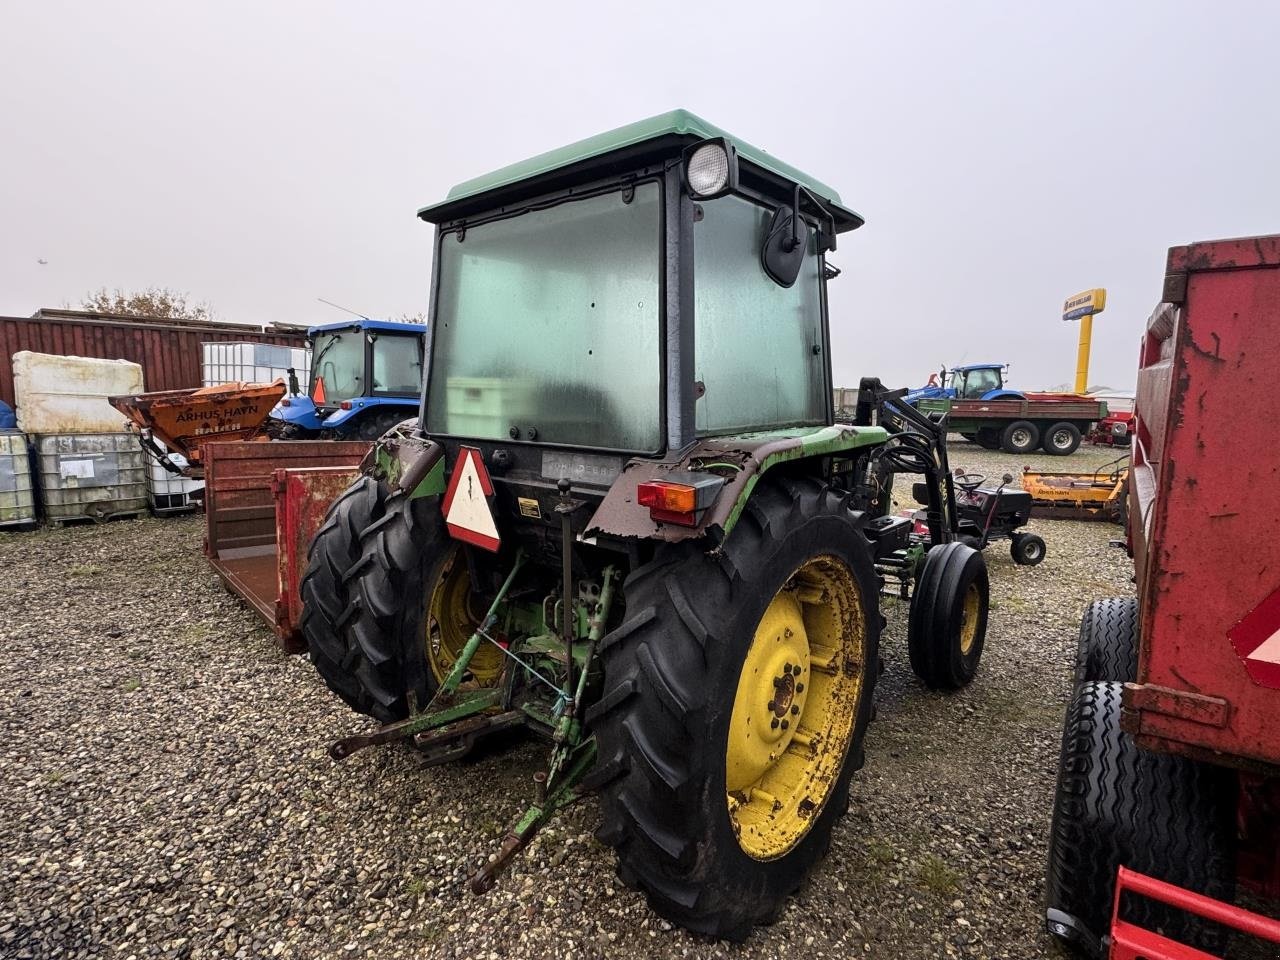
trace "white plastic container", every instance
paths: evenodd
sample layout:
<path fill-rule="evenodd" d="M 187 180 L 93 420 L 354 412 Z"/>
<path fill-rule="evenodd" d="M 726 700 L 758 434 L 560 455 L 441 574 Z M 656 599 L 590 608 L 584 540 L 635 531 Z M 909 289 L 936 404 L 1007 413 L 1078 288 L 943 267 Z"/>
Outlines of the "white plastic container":
<path fill-rule="evenodd" d="M 41 498 L 45 516 L 52 523 L 64 523 L 69 520 L 88 519 L 99 521 L 118 516 L 142 514 L 147 508 L 145 455 L 134 435 L 126 433 L 103 433 L 71 435 L 46 435 L 33 438 L 37 457 Z"/>
<path fill-rule="evenodd" d="M 161 515 L 195 511 L 199 505 L 191 495 L 203 488 L 203 481 L 184 477 L 170 472 L 153 458 L 147 458 L 147 496 L 152 512 Z M 172 453 L 168 455 L 169 461 L 177 468 L 187 467 L 187 460 L 179 454 Z"/>
<path fill-rule="evenodd" d="M 113 433 L 120 430 L 125 420 L 124 415 L 110 406 L 106 397 L 142 393 L 144 388 L 142 366 L 129 361 L 63 356 L 21 351 L 12 355 L 18 430 L 29 435 L 93 433 Z"/>
<path fill-rule="evenodd" d="M 257 383 L 269 383 L 282 378 L 288 385 L 288 368 L 294 368 L 301 389 L 305 390 L 309 376 L 309 352 L 305 349 L 272 344 L 207 342 L 202 345 L 202 378 L 204 386 L 216 386 L 234 382 Z"/>
<path fill-rule="evenodd" d="M 37 515 L 34 486 L 26 437 L 20 432 L 0 431 L 0 527 L 35 526 Z"/>

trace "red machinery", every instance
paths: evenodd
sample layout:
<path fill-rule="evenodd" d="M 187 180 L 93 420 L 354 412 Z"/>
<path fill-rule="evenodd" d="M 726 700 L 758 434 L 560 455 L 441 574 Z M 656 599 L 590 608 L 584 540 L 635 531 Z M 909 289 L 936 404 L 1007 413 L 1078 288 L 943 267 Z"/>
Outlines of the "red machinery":
<path fill-rule="evenodd" d="M 1136 568 L 1137 598 L 1095 601 L 1082 621 L 1076 688 L 1066 719 L 1050 846 L 1047 899 L 1049 931 L 1086 956 L 1183 960 L 1217 956 L 1233 930 L 1280 945 L 1280 922 L 1227 904 L 1239 889 L 1264 898 L 1280 898 L 1280 507 L 1280 421 L 1267 417 L 1240 418 L 1240 398 L 1266 393 L 1280 364 L 1280 236 L 1192 244 L 1170 249 L 1163 300 L 1149 320 L 1141 347 L 1129 498 L 1128 542 Z"/>

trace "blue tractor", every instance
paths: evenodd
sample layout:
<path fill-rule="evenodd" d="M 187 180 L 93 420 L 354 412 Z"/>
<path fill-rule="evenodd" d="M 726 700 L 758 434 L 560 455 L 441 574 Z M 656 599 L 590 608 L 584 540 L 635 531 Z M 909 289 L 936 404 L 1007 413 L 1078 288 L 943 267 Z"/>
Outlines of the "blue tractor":
<path fill-rule="evenodd" d="M 308 342 L 311 353 L 311 371 L 305 394 L 300 388 L 294 371 L 290 371 L 289 393 L 272 411 L 267 433 L 285 439 L 377 439 L 391 427 L 417 414 L 421 395 L 425 325 L 363 319 L 322 324 L 308 329 Z"/>
<path fill-rule="evenodd" d="M 906 402 L 913 404 L 922 399 L 1025 399 L 1024 393 L 1004 388 L 1003 377 L 1008 368 L 1008 364 L 984 363 L 976 363 L 956 366 L 949 371 L 944 367 L 938 375 L 931 375 L 929 385 L 909 391 L 905 397 Z"/>

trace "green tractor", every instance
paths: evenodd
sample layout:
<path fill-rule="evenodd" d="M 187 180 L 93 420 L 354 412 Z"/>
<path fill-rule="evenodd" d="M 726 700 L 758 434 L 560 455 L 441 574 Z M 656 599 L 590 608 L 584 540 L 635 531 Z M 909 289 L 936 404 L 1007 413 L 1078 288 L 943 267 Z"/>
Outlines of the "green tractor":
<path fill-rule="evenodd" d="M 955 502 L 941 424 L 924 418 L 873 379 L 863 380 L 855 422 L 834 422 L 826 287 L 840 272 L 826 261 L 840 234 L 863 224 L 831 188 L 688 113 L 676 110 L 464 182 L 418 216 L 436 227 L 425 386 L 419 419 L 394 428 L 371 449 L 358 479 L 335 503 L 314 541 L 303 586 L 304 630 L 314 664 L 334 693 L 382 726 L 332 745 L 335 760 L 375 744 L 408 740 L 433 763 L 461 757 L 485 734 L 523 725 L 550 741 L 549 764 L 535 776 L 529 808 L 471 880 L 480 893 L 545 822 L 589 790 L 601 796 L 600 839 L 616 850 L 619 875 L 664 916 L 700 934 L 739 940 L 777 915 L 827 849 L 862 753 L 880 663 L 881 593 L 911 601 L 908 644 L 912 666 L 928 687 L 955 690 L 975 675 L 985 636 L 989 585 L 982 555 L 956 540 Z M 930 535 L 927 542 L 887 509 L 896 472 L 922 474 Z"/>

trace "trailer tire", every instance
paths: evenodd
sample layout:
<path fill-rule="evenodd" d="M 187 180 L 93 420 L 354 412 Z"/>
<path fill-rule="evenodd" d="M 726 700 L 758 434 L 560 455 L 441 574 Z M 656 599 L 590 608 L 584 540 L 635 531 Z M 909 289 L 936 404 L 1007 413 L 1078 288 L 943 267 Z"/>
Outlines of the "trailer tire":
<path fill-rule="evenodd" d="M 586 715 L 600 751 L 587 785 L 601 790 L 602 823 L 596 836 L 617 852 L 619 878 L 644 892 L 655 912 L 699 934 L 734 940 L 744 939 L 755 926 L 773 921 L 829 847 L 831 831 L 846 806 L 850 777 L 863 763 L 863 736 L 871 714 L 881 625 L 876 578 L 861 516 L 836 490 L 807 478 L 762 482 L 751 495 L 740 520 L 714 557 L 697 545 L 659 545 L 655 559 L 632 572 L 625 583 L 626 617 L 603 641 L 604 693 Z M 794 693 L 806 697 L 798 712 L 786 709 L 769 722 L 826 723 L 806 764 L 825 764 L 821 782 L 803 774 L 798 787 L 778 782 L 777 836 L 768 822 L 754 819 L 752 792 L 729 794 L 730 766 L 736 762 L 730 732 L 741 729 L 785 753 L 791 748 L 791 734 L 772 734 L 762 725 L 743 727 L 738 704 L 750 704 L 757 652 L 802 633 L 802 659 L 779 647 L 796 670 Z M 824 639 L 837 643 L 828 663 L 841 665 L 813 680 L 809 653 L 826 649 Z M 779 633 L 778 606 L 804 613 L 804 627 Z M 771 666 L 758 682 L 779 682 Z M 800 586 L 785 589 L 800 574 Z"/>
<path fill-rule="evenodd" d="M 360 557 L 360 534 L 382 510 L 383 494 L 376 480 L 361 476 L 332 504 L 309 549 L 308 565 L 300 585 L 303 608 L 300 626 L 312 662 L 328 687 L 358 713 L 372 714 L 373 701 L 345 665 L 351 655 L 339 625 L 347 607 L 347 595 L 343 582 L 344 574 Z"/>
<path fill-rule="evenodd" d="M 975 435 L 976 441 L 982 448 L 990 450 L 997 450 L 1001 448 L 1001 432 L 995 428 L 989 427 L 983 427 L 978 430 Z"/>
<path fill-rule="evenodd" d="M 1013 454 L 1024 454 L 1034 451 L 1040 443 L 1040 430 L 1032 421 L 1018 420 L 1008 424 L 1001 433 L 1000 446 L 1005 452 Z"/>
<path fill-rule="evenodd" d="M 1081 619 L 1075 673 L 1075 683 L 1103 681 L 1136 682 L 1138 669 L 1139 639 L 1138 600 L 1133 597 L 1097 599 L 1088 605 Z"/>
<path fill-rule="evenodd" d="M 1067 456 L 1076 451 L 1081 444 L 1081 432 L 1075 424 L 1063 421 L 1054 423 L 1044 430 L 1042 440 L 1042 449 L 1048 454 L 1058 456 Z"/>
<path fill-rule="evenodd" d="M 1034 566 L 1040 564 L 1046 556 L 1046 548 L 1045 541 L 1037 534 L 1026 532 L 1012 534 L 1010 548 L 1011 556 L 1015 564 L 1023 566 Z"/>
<path fill-rule="evenodd" d="M 1101 939 L 1109 930 L 1117 870 L 1120 865 L 1212 897 L 1230 901 L 1234 893 L 1235 777 L 1230 771 L 1179 756 L 1140 749 L 1120 727 L 1122 682 L 1090 682 L 1077 687 L 1066 716 L 1050 837 L 1046 898 L 1048 931 L 1082 956 L 1103 957 Z M 1133 897 L 1121 916 L 1218 956 L 1222 948 L 1221 929 L 1209 929 L 1188 914 Z"/>
<path fill-rule="evenodd" d="M 989 603 L 989 583 L 985 562 L 981 553 L 964 543 L 952 542 L 933 547 L 928 552 L 911 600 L 908 625 L 908 649 L 912 670 L 928 688 L 938 690 L 955 690 L 968 685 L 976 674 L 984 645 Z"/>

